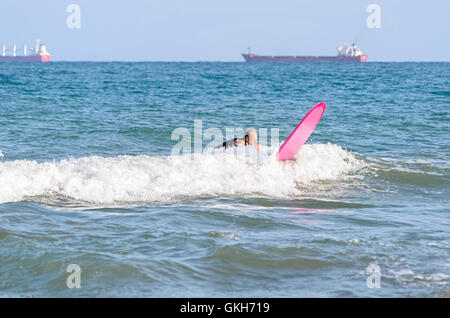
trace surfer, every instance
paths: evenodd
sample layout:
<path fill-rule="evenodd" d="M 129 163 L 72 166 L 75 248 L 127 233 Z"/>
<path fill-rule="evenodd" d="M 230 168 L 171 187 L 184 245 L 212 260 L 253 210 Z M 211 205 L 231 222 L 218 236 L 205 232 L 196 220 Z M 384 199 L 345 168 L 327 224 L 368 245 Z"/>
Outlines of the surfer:
<path fill-rule="evenodd" d="M 217 147 L 219 148 L 222 147 L 227 148 L 231 147 L 246 146 L 250 145 L 256 148 L 258 152 L 260 151 L 260 147 L 257 143 L 257 134 L 255 130 L 253 129 L 249 129 L 245 134 L 244 139 L 240 138 L 236 138 L 223 142 L 222 146 Z"/>

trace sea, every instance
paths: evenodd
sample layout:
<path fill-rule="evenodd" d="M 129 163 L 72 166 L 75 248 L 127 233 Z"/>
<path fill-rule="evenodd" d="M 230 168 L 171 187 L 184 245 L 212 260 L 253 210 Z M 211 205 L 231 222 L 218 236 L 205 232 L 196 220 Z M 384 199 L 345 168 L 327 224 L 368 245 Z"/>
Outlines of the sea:
<path fill-rule="evenodd" d="M 146 62 L 86 62 L 10 63 L 0 63 L 0 297 L 423 297 L 450 297 L 450 63 L 391 62 L 343 63 Z M 325 101 L 327 110 L 309 139 L 293 159 L 280 162 L 275 159 L 279 147 L 313 106 Z M 260 153 L 250 146 L 224 149 L 214 147 L 230 137 L 240 137 L 250 127 L 259 133 Z"/>

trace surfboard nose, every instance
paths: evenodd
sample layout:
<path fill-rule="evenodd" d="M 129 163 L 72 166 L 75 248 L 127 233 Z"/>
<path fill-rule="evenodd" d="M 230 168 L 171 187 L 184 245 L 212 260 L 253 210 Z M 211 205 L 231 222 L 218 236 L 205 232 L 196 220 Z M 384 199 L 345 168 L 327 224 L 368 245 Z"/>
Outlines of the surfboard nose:
<path fill-rule="evenodd" d="M 326 108 L 326 103 L 320 102 L 311 109 L 300 122 L 294 130 L 289 136 L 280 148 L 277 153 L 276 157 L 278 161 L 291 159 L 295 156 L 314 130 L 321 118 Z"/>

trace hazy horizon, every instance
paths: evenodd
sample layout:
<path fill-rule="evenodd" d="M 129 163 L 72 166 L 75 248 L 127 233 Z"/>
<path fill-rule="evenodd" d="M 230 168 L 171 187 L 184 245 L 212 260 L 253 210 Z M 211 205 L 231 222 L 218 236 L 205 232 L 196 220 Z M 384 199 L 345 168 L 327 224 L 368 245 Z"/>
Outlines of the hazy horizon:
<path fill-rule="evenodd" d="M 6 43 L 9 47 L 16 42 L 20 54 L 24 43 L 32 44 L 37 37 L 44 42 L 54 61 L 192 62 L 238 62 L 243 60 L 240 54 L 251 48 L 254 53 L 264 55 L 336 55 L 337 46 L 346 42 L 356 42 L 368 57 L 368 62 L 423 62 L 450 62 L 450 43 L 444 40 L 450 30 L 450 20 L 446 17 L 450 9 L 450 2 L 439 0 L 425 2 L 416 0 L 407 2 L 399 0 L 380 1 L 370 0 L 350 0 L 343 3 L 330 0 L 310 1 L 249 1 L 242 3 L 235 0 L 219 3 L 197 0 L 187 4 L 179 0 L 172 0 L 161 3 L 131 0 L 126 3 L 114 3 L 101 0 L 94 3 L 84 0 L 62 1 L 56 4 L 50 0 L 29 3 L 23 0 L 4 0 L 0 5 L 0 28 L 8 32 L 0 32 L 0 44 Z M 68 28 L 67 19 L 71 13 L 66 10 L 71 3 L 80 6 L 80 28 Z M 380 28 L 369 28 L 366 21 L 371 14 L 367 9 L 372 3 L 380 6 Z"/>

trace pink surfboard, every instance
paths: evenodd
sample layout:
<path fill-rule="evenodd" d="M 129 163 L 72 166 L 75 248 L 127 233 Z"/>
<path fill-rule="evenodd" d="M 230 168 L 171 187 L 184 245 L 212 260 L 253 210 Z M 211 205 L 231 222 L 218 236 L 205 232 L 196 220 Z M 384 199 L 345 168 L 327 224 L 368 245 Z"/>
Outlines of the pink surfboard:
<path fill-rule="evenodd" d="M 314 130 L 321 118 L 324 112 L 326 107 L 326 103 L 320 102 L 310 110 L 282 145 L 277 153 L 277 160 L 287 160 L 293 158 L 307 140 L 311 134 Z"/>

